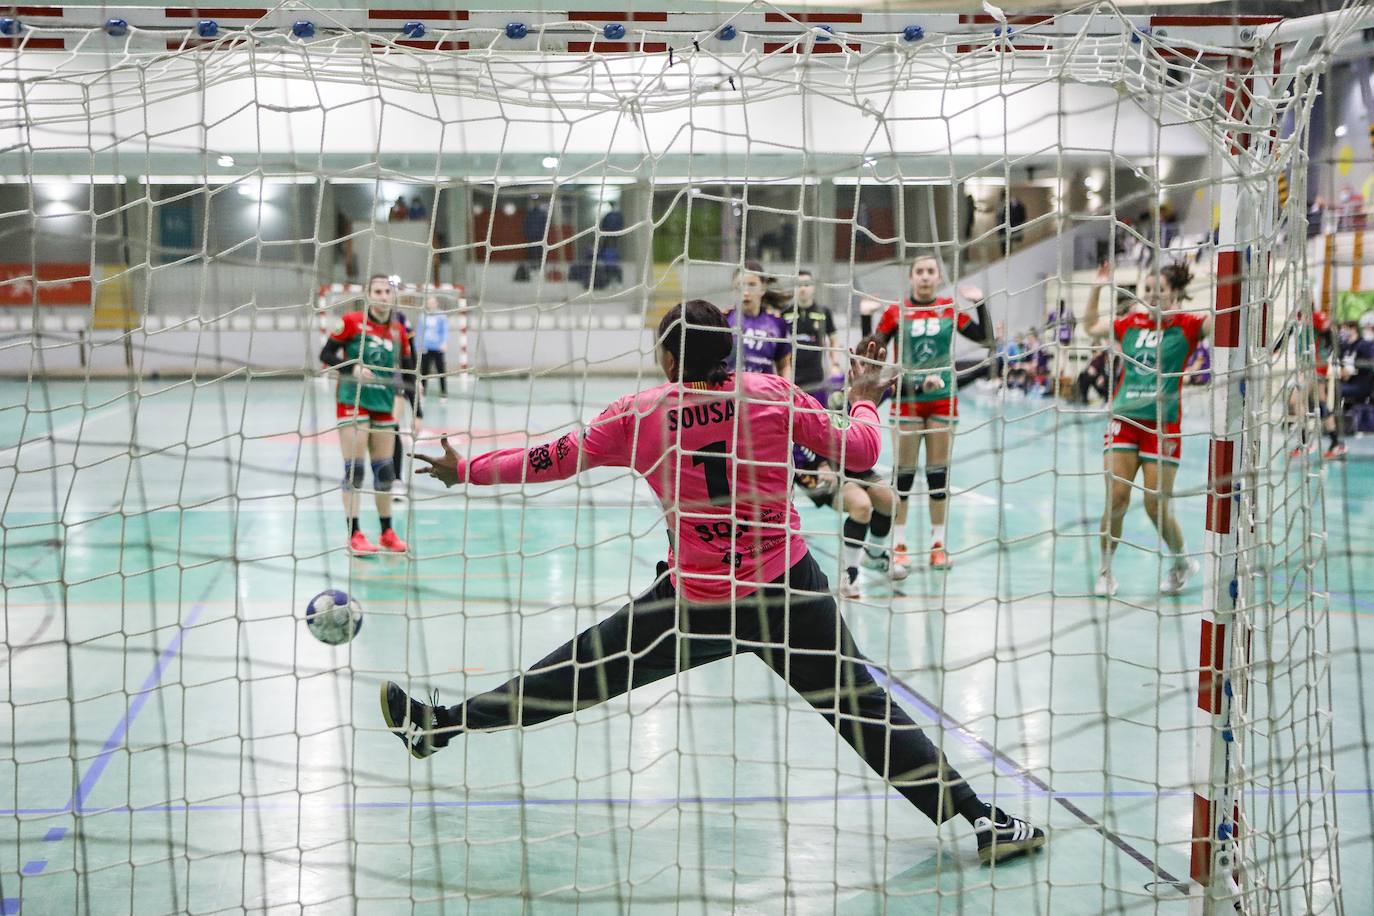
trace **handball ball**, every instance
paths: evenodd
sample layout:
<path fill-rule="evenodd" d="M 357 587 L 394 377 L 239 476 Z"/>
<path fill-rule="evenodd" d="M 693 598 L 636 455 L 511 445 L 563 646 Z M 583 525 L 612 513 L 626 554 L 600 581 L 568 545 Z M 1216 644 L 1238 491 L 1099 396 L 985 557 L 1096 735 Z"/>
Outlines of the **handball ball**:
<path fill-rule="evenodd" d="M 351 641 L 362 626 L 363 616 L 361 606 L 345 592 L 335 589 L 328 589 L 318 594 L 309 601 L 306 610 L 306 623 L 312 635 L 322 642 L 332 645 L 340 645 Z"/>

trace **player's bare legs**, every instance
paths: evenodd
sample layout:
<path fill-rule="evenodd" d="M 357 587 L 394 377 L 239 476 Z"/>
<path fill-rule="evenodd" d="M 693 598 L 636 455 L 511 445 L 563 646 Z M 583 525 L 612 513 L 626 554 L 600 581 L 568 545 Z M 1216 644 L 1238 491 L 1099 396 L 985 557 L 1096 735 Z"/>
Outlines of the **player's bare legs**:
<path fill-rule="evenodd" d="M 345 472 L 341 496 L 350 534 L 350 551 L 356 555 L 364 555 L 375 553 L 377 549 L 360 530 L 358 519 L 360 503 L 360 495 L 365 479 L 369 439 L 369 430 L 365 422 L 354 420 L 345 420 L 338 425 L 338 432 Z"/>
<path fill-rule="evenodd" d="M 1110 596 L 1116 592 L 1118 585 L 1112 573 L 1112 557 L 1122 534 L 1124 518 L 1129 506 L 1133 482 L 1141 464 L 1138 453 L 1133 450 L 1108 450 L 1104 456 L 1104 477 L 1106 484 L 1106 498 L 1104 512 L 1100 527 L 1100 569 L 1095 590 L 1097 594 Z"/>
<path fill-rule="evenodd" d="M 871 540 L 865 547 L 861 558 L 866 565 L 886 573 L 891 580 L 900 581 L 908 576 L 908 567 L 895 562 L 892 549 L 888 543 L 895 513 L 900 510 L 901 504 L 892 485 L 875 480 L 866 480 L 854 483 L 864 491 L 871 506 L 869 529 Z"/>
<path fill-rule="evenodd" d="M 866 490 L 856 482 L 850 481 L 844 484 L 841 493 L 841 510 L 845 516 L 844 529 L 844 538 L 841 549 L 845 577 L 841 580 L 840 593 L 843 597 L 858 598 L 860 593 L 858 582 L 860 559 L 873 514 L 873 504 Z"/>
<path fill-rule="evenodd" d="M 1174 594 L 1181 591 L 1198 568 L 1198 564 L 1186 556 L 1185 539 L 1177 520 L 1171 511 L 1171 501 L 1178 468 L 1172 462 L 1154 461 L 1142 461 L 1145 510 L 1168 549 L 1168 567 L 1161 582 L 1161 591 L 1167 594 Z"/>
<path fill-rule="evenodd" d="M 894 521 L 896 531 L 894 549 L 894 562 L 904 566 L 910 562 L 906 539 L 906 526 L 909 508 L 909 495 L 914 484 L 920 456 L 920 448 L 925 421 L 919 418 L 898 417 L 895 435 L 896 492 L 899 498 Z"/>
<path fill-rule="evenodd" d="M 373 428 L 368 440 L 374 483 L 374 501 L 381 525 L 380 546 L 388 551 L 402 553 L 406 551 L 407 545 L 401 540 L 392 527 L 392 509 L 393 505 L 392 486 L 394 475 L 394 451 L 397 446 L 398 428 L 394 426 Z"/>
<path fill-rule="evenodd" d="M 945 545 L 948 490 L 948 469 L 953 443 L 953 425 L 931 417 L 922 436 L 925 441 L 926 456 L 925 467 L 927 482 L 931 537 L 930 566 L 935 569 L 947 569 L 951 565 Z"/>

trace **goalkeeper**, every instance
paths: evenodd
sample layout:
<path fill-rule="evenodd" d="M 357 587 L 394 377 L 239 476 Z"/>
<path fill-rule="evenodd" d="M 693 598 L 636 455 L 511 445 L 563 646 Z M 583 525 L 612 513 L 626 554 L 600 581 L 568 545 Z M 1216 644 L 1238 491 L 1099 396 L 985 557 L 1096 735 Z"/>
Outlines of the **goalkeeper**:
<path fill-rule="evenodd" d="M 380 697 L 385 721 L 416 758 L 426 758 L 464 732 L 536 725 L 595 705 L 690 668 L 746 652 L 766 663 L 823 716 L 873 769 L 937 824 L 960 815 L 974 828 L 981 862 L 993 862 L 1041 847 L 1045 832 L 982 802 L 923 732 L 874 679 L 833 598 L 826 577 L 808 551 L 791 498 L 790 450 L 795 441 L 857 474 L 872 467 L 880 449 L 880 422 L 873 402 L 886 385 L 883 348 L 871 343 L 852 367 L 848 421 L 838 425 L 818 402 L 778 375 L 729 372 L 732 332 L 725 316 L 711 303 L 696 299 L 670 310 L 658 327 L 658 360 L 667 383 L 617 400 L 586 428 L 533 448 L 500 450 L 465 460 L 444 443 L 443 456 L 416 456 L 429 474 L 447 485 L 556 481 L 597 466 L 631 467 L 645 477 L 666 511 L 671 549 L 648 591 L 499 687 L 454 706 L 430 705 L 411 698 L 395 683 L 383 682 Z"/>

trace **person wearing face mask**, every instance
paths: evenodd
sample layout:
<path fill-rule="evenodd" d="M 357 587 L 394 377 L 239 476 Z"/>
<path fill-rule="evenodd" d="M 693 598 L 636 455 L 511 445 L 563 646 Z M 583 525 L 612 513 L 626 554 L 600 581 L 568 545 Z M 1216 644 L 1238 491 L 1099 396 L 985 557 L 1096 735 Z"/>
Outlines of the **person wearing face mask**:
<path fill-rule="evenodd" d="M 1192 275 L 1185 264 L 1171 264 L 1158 271 L 1145 274 L 1139 282 L 1138 298 L 1123 315 L 1114 319 L 1099 314 L 1099 295 L 1090 296 L 1084 320 L 1089 336 L 1096 340 L 1112 337 L 1119 355 L 1108 429 L 1104 441 L 1107 487 L 1106 506 L 1101 524 L 1101 562 L 1095 593 L 1111 597 L 1119 589 L 1111 565 L 1137 472 L 1143 476 L 1145 510 L 1170 552 L 1169 566 L 1159 587 L 1166 594 L 1181 593 L 1200 565 L 1188 557 L 1181 528 L 1169 508 L 1181 454 L 1181 391 L 1186 365 L 1200 341 L 1211 335 L 1212 316 L 1181 310 Z M 1109 267 L 1099 273 L 1099 280 L 1111 277 Z"/>
<path fill-rule="evenodd" d="M 1357 326 L 1343 325 L 1341 339 L 1340 391 L 1343 403 L 1349 406 L 1365 403 L 1374 398 L 1374 313 L 1365 313 Z"/>

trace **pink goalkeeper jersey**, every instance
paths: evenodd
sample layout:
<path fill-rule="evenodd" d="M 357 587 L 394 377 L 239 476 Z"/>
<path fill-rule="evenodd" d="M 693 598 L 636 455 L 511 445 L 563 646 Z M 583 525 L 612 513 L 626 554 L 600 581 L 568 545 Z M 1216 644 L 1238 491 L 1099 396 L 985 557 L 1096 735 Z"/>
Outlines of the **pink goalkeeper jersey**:
<path fill-rule="evenodd" d="M 669 560 L 678 592 L 692 602 L 716 603 L 747 594 L 778 578 L 807 553 L 798 514 L 791 503 L 792 443 L 800 444 L 856 473 L 871 469 L 881 449 L 880 424 L 875 406 L 867 400 L 853 405 L 848 419 L 834 418 L 815 399 L 778 375 L 737 374 L 717 388 L 670 383 L 618 399 L 586 428 L 534 448 L 497 450 L 460 463 L 459 479 L 478 485 L 561 480 L 593 466 L 630 467 L 646 478 L 664 509 L 671 542 Z"/>

